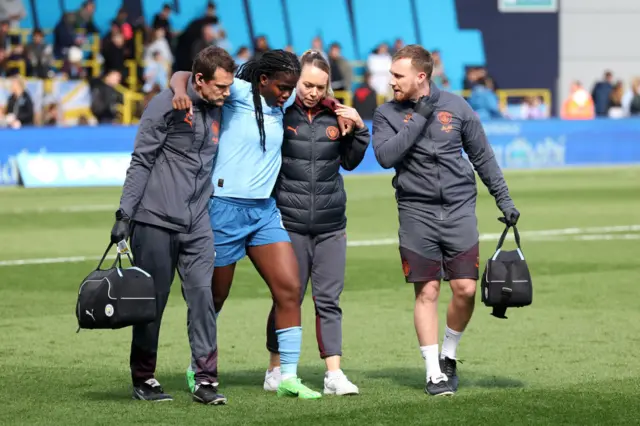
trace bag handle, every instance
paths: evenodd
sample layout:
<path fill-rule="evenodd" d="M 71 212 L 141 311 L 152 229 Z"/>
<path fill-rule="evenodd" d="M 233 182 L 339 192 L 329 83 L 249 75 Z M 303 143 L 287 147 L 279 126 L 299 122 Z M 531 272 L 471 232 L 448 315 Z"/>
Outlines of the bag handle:
<path fill-rule="evenodd" d="M 513 228 L 515 239 L 518 249 L 522 250 L 521 249 L 521 246 L 519 233 L 517 228 L 516 225 L 511 225 L 505 224 L 506 226 L 499 240 L 496 250 L 497 251 L 501 249 L 507 234 L 508 234 L 509 228 Z M 504 223 L 504 222 L 503 218 L 499 218 L 500 221 Z"/>
<path fill-rule="evenodd" d="M 131 256 L 129 248 L 125 240 L 122 248 L 120 242 L 118 245 L 118 252 L 114 261 L 111 268 L 115 268 L 117 264 L 122 269 L 122 253 L 124 252 L 128 258 L 132 266 L 136 266 L 135 265 Z M 96 270 L 100 270 L 103 263 L 114 244 L 113 242 L 110 242 L 101 259 L 96 269 Z"/>

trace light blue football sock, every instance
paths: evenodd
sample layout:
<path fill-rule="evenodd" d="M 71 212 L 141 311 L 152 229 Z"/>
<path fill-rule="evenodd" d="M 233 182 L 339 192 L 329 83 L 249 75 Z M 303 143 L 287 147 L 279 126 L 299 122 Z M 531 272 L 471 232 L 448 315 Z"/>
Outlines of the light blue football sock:
<path fill-rule="evenodd" d="M 280 356 L 281 372 L 283 380 L 297 376 L 297 367 L 300 355 L 302 336 L 302 327 L 298 326 L 284 329 L 276 330 Z"/>

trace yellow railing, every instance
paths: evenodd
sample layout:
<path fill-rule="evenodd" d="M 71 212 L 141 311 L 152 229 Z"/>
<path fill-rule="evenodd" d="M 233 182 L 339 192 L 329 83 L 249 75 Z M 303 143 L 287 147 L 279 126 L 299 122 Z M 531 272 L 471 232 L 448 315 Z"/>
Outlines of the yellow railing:
<path fill-rule="evenodd" d="M 135 91 L 129 90 L 125 87 L 121 85 L 114 87 L 122 96 L 123 103 L 117 107 L 121 114 L 121 120 L 122 124 L 127 125 L 134 124 L 138 118 L 135 114 L 135 108 L 138 102 L 144 102 L 144 95 Z"/>

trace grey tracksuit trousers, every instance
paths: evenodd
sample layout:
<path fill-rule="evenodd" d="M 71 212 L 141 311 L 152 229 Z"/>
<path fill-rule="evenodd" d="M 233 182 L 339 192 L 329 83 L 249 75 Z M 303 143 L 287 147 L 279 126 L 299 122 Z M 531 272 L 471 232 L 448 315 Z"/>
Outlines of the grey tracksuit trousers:
<path fill-rule="evenodd" d="M 156 365 L 160 326 L 164 309 L 168 300 L 171 285 L 177 269 L 182 282 L 182 292 L 188 307 L 188 335 L 192 353 L 192 365 L 194 369 L 197 383 L 205 382 L 217 383 L 217 356 L 216 321 L 211 291 L 211 283 L 214 267 L 214 240 L 208 213 L 204 212 L 194 223 L 190 233 L 181 233 L 138 222 L 134 224 L 131 239 L 132 251 L 136 265 L 151 274 L 155 283 L 158 316 L 154 322 L 133 327 L 133 333 L 130 358 L 131 375 L 135 385 L 154 377 Z"/>
<path fill-rule="evenodd" d="M 342 355 L 342 311 L 339 305 L 339 299 L 344 287 L 347 242 L 345 229 L 315 236 L 300 234 L 290 231 L 289 235 L 298 261 L 301 287 L 301 304 L 310 278 L 311 279 L 313 300 L 315 305 L 316 325 L 316 337 L 321 358 L 337 355 Z M 278 344 L 275 329 L 275 311 L 272 307 L 267 324 L 267 349 L 273 353 L 278 353 Z"/>

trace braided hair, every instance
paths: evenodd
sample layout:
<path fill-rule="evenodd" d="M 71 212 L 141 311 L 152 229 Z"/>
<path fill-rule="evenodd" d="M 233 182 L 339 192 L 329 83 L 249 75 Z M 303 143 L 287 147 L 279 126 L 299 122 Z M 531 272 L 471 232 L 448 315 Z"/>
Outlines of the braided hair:
<path fill-rule="evenodd" d="M 293 53 L 282 50 L 271 50 L 265 52 L 257 59 L 250 60 L 242 65 L 237 72 L 237 77 L 251 83 L 256 120 L 258 125 L 262 150 L 266 152 L 266 136 L 264 126 L 264 120 L 260 90 L 260 78 L 262 74 L 269 78 L 273 78 L 277 72 L 300 76 L 301 68 L 297 56 Z"/>

